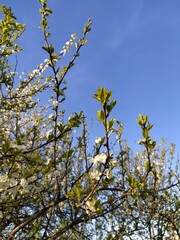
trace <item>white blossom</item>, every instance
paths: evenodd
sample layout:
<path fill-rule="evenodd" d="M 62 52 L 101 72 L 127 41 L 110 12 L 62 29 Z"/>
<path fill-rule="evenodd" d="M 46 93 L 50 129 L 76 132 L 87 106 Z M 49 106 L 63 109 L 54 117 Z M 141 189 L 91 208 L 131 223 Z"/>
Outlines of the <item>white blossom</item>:
<path fill-rule="evenodd" d="M 106 177 L 109 179 L 112 178 L 112 173 L 109 169 L 106 173 Z"/>
<path fill-rule="evenodd" d="M 32 73 L 34 75 L 36 75 L 38 72 L 37 68 L 36 70 L 33 70 Z"/>
<path fill-rule="evenodd" d="M 99 178 L 100 180 L 101 172 L 99 172 L 99 171 L 94 169 L 94 171 L 93 169 L 90 173 L 90 177 L 93 179 L 96 179 L 98 182 Z"/>
<path fill-rule="evenodd" d="M 28 184 L 29 183 L 34 181 L 37 180 L 37 176 L 30 176 L 32 177 L 28 178 L 27 182 L 28 180 Z"/>
<path fill-rule="evenodd" d="M 163 166 L 163 163 L 162 162 L 158 162 L 154 161 L 152 162 L 156 165 L 154 166 Z"/>
<path fill-rule="evenodd" d="M 110 162 L 112 166 L 115 166 L 117 162 L 116 160 L 111 160 L 111 162 Z"/>
<path fill-rule="evenodd" d="M 143 167 L 142 166 L 138 166 L 137 169 L 140 173 L 141 172 L 143 171 Z"/>
<path fill-rule="evenodd" d="M 64 56 L 66 53 L 67 52 L 66 49 L 64 49 L 59 53 Z"/>
<path fill-rule="evenodd" d="M 13 199 L 17 196 L 18 192 L 18 189 L 16 188 L 12 188 L 11 191 L 11 195 Z"/>
<path fill-rule="evenodd" d="M 20 191 L 21 194 L 25 193 L 29 191 L 29 188 L 27 180 L 24 178 L 22 178 L 20 182 L 21 186 L 22 186 L 23 190 Z"/>
<path fill-rule="evenodd" d="M 102 139 L 99 137 L 95 140 L 96 145 L 97 144 L 100 144 Z"/>
<path fill-rule="evenodd" d="M 48 130 L 46 133 L 46 138 L 49 139 L 50 134 L 51 136 L 52 130 Z"/>
<path fill-rule="evenodd" d="M 54 114 L 50 114 L 48 118 L 51 119 L 55 118 L 54 117 Z"/>
<path fill-rule="evenodd" d="M 145 144 L 147 140 L 145 139 L 147 138 L 142 138 L 144 139 L 140 139 L 138 142 L 139 145 L 144 144 Z"/>
<path fill-rule="evenodd" d="M 76 36 L 76 34 L 71 34 L 71 39 L 74 40 L 75 40 Z"/>
<path fill-rule="evenodd" d="M 49 164 L 51 160 L 52 159 L 48 158 L 46 164 L 46 165 L 50 165 Z"/>
<path fill-rule="evenodd" d="M 86 213 L 88 214 L 92 212 L 96 212 L 95 205 L 95 200 L 89 201 L 89 199 L 86 203 Z"/>
<path fill-rule="evenodd" d="M 53 103 L 52 103 L 54 107 L 58 107 L 59 103 L 58 101 L 53 101 Z"/>
<path fill-rule="evenodd" d="M 18 145 L 13 143 L 11 145 L 12 148 L 20 150 L 26 150 L 26 147 L 22 145 Z"/>
<path fill-rule="evenodd" d="M 20 182 L 21 186 L 24 188 L 26 188 L 28 186 L 27 182 L 25 178 L 22 178 Z"/>
<path fill-rule="evenodd" d="M 73 44 L 74 39 L 75 41 L 76 35 L 77 34 L 71 34 L 71 39 L 65 43 L 65 46 L 63 46 L 63 50 L 60 52 L 61 53 L 59 54 L 64 56 L 70 49 Z"/>
<path fill-rule="evenodd" d="M 13 178 L 11 178 L 10 181 L 9 185 L 11 186 L 9 187 L 12 187 L 16 185 L 17 185 L 17 181 Z"/>
<path fill-rule="evenodd" d="M 99 154 L 95 156 L 92 160 L 93 163 L 96 164 L 99 162 L 104 163 L 105 164 L 107 157 L 105 153 L 101 153 L 103 154 Z"/>
<path fill-rule="evenodd" d="M 7 175 L 3 174 L 5 175 L 0 176 L 0 191 L 1 191 L 5 190 L 8 186 L 8 179 Z"/>
<path fill-rule="evenodd" d="M 45 63 L 49 63 L 50 62 L 49 59 L 45 59 L 44 62 Z"/>

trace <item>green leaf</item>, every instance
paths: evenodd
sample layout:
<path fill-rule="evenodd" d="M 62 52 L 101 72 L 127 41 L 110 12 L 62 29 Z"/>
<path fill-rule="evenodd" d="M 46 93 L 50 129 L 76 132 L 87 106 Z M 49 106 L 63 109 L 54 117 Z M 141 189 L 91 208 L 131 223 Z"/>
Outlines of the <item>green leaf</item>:
<path fill-rule="evenodd" d="M 81 121 L 83 113 L 82 111 L 78 113 L 74 113 L 74 115 L 69 117 L 68 123 L 70 126 L 71 127 L 79 127 L 80 123 L 81 125 Z"/>
<path fill-rule="evenodd" d="M 113 109 L 116 104 L 116 102 L 118 101 L 115 100 L 111 101 L 111 102 L 108 106 L 107 104 L 107 109 L 108 113 L 110 113 L 112 109 Z"/>
<path fill-rule="evenodd" d="M 74 189 L 77 197 L 79 200 L 81 197 L 81 192 L 79 188 L 80 187 L 76 187 L 76 185 Z"/>
<path fill-rule="evenodd" d="M 95 93 L 93 97 L 99 101 L 104 108 L 105 103 L 108 103 L 109 102 L 112 95 L 112 91 L 109 91 L 109 92 L 105 89 L 107 88 L 99 88 L 97 89 L 97 93 Z"/>
<path fill-rule="evenodd" d="M 106 103 L 109 102 L 112 96 L 112 91 L 108 91 L 110 92 L 106 92 L 105 97 L 105 101 Z"/>
<path fill-rule="evenodd" d="M 94 205 L 96 209 L 97 212 L 100 212 L 102 207 L 101 204 L 101 200 L 99 198 L 95 203 L 95 205 Z"/>
<path fill-rule="evenodd" d="M 52 11 L 52 10 L 47 7 L 46 6 L 45 11 L 48 12 L 50 14 L 54 13 Z"/>
<path fill-rule="evenodd" d="M 110 178 L 105 177 L 107 178 L 103 179 L 102 178 L 102 183 L 108 185 L 112 183 L 113 183 L 114 179 L 114 177 Z"/>
<path fill-rule="evenodd" d="M 114 123 L 116 120 L 117 119 L 114 118 L 110 119 L 109 124 L 109 130 L 111 130 L 111 128 L 112 128 Z"/>
<path fill-rule="evenodd" d="M 41 48 L 47 52 L 49 52 L 48 47 L 46 46 L 44 46 Z"/>
<path fill-rule="evenodd" d="M 103 122 L 105 118 L 104 113 L 102 110 L 98 110 L 100 111 L 97 111 L 98 120 L 101 122 Z"/>
<path fill-rule="evenodd" d="M 80 46 L 78 45 L 80 44 L 76 43 L 75 44 L 76 49 Z"/>
<path fill-rule="evenodd" d="M 40 3 L 46 3 L 48 1 L 46 0 L 39 0 Z"/>
<path fill-rule="evenodd" d="M 85 39 L 81 39 L 79 40 L 81 44 L 81 45 L 85 45 L 87 42 L 87 40 Z"/>
<path fill-rule="evenodd" d="M 52 53 L 54 52 L 54 48 L 52 44 L 50 44 L 49 47 L 49 51 L 47 52 Z"/>
<path fill-rule="evenodd" d="M 144 164 L 145 169 L 148 171 L 149 171 L 149 167 L 150 167 L 149 165 L 149 161 L 146 161 Z"/>
<path fill-rule="evenodd" d="M 50 33 L 46 33 L 45 37 L 46 35 L 46 37 L 50 37 L 51 34 Z"/>
<path fill-rule="evenodd" d="M 149 134 L 149 131 L 146 129 L 145 128 L 142 132 L 142 134 L 144 138 L 148 138 Z"/>

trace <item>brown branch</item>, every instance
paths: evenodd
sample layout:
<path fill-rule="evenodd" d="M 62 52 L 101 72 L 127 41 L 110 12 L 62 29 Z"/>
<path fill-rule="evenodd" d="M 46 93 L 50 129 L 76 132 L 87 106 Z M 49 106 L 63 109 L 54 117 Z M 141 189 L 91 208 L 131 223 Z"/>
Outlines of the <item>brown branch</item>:
<path fill-rule="evenodd" d="M 66 200 L 67 199 L 65 196 L 63 197 L 59 200 L 58 201 L 54 201 L 50 203 L 41 210 L 38 211 L 33 214 L 32 216 L 25 220 L 20 224 L 14 228 L 8 236 L 7 240 L 12 240 L 14 239 L 14 235 L 20 230 L 32 222 L 36 219 L 43 215 L 45 213 L 51 208 L 55 206 L 59 203 Z"/>
<path fill-rule="evenodd" d="M 58 237 L 64 233 L 68 230 L 72 228 L 76 225 L 82 222 L 84 222 L 88 220 L 84 217 L 87 215 L 84 215 L 80 216 L 80 217 L 76 219 L 68 225 L 57 231 L 51 235 L 48 239 L 49 240 L 57 240 L 57 236 Z"/>

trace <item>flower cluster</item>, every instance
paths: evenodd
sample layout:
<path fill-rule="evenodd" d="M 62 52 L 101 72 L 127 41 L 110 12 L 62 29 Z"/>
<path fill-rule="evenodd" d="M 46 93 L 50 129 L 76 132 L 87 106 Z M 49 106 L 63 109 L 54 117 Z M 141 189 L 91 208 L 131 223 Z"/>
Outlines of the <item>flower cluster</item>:
<path fill-rule="evenodd" d="M 33 70 L 29 75 L 29 79 L 30 77 L 31 79 L 37 76 L 37 75 L 41 76 L 42 73 L 46 70 L 49 65 L 50 61 L 49 59 L 45 59 L 43 64 L 42 62 L 40 65 L 38 65 L 37 69 Z"/>
<path fill-rule="evenodd" d="M 69 41 L 65 43 L 65 46 L 63 46 L 63 50 L 60 52 L 61 53 L 59 54 L 64 56 L 70 49 L 73 44 L 74 41 L 76 37 L 76 34 L 71 34 L 71 37 Z"/>
<path fill-rule="evenodd" d="M 17 181 L 13 178 L 8 178 L 8 175 L 4 174 L 5 175 L 1 175 L 0 178 L 0 192 L 7 190 L 9 187 L 12 187 L 17 185 Z"/>
<path fill-rule="evenodd" d="M 22 185 L 22 190 L 19 192 L 24 193 L 29 191 L 29 188 L 27 180 L 24 178 L 22 178 L 20 182 L 21 187 Z"/>
<path fill-rule="evenodd" d="M 90 172 L 90 176 L 93 180 L 94 179 L 98 181 L 100 179 L 101 173 L 102 172 L 97 171 L 99 170 L 94 169 Z"/>
<path fill-rule="evenodd" d="M 86 213 L 89 215 L 92 213 L 96 212 L 95 204 L 95 200 L 90 200 L 92 201 L 88 200 L 86 203 L 85 209 L 86 207 Z"/>
<path fill-rule="evenodd" d="M 96 164 L 99 162 L 103 163 L 104 165 L 106 162 L 107 157 L 105 153 L 101 153 L 103 154 L 99 154 L 95 156 L 92 160 L 93 163 Z"/>

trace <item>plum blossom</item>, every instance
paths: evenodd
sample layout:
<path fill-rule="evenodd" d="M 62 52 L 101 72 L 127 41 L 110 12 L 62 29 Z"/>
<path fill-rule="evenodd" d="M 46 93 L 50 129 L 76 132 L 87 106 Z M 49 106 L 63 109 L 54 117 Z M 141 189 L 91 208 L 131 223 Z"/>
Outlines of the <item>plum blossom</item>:
<path fill-rule="evenodd" d="M 59 54 L 64 56 L 70 49 L 73 44 L 74 41 L 76 37 L 76 34 L 71 34 L 71 39 L 65 43 L 65 46 L 63 46 L 63 50 L 60 52 L 61 53 Z"/>
<path fill-rule="evenodd" d="M 58 107 L 59 103 L 58 101 L 53 101 L 52 105 L 53 103 L 53 107 Z"/>
<path fill-rule="evenodd" d="M 22 151 L 27 149 L 26 148 L 26 147 L 22 145 L 18 145 L 13 143 L 11 143 L 11 147 L 15 149 L 22 150 Z"/>
<path fill-rule="evenodd" d="M 104 164 L 105 164 L 107 157 L 105 153 L 101 153 L 103 154 L 99 154 L 95 156 L 92 160 L 93 163 L 96 164 L 99 162 L 103 163 Z"/>
<path fill-rule="evenodd" d="M 51 161 L 51 158 L 47 158 L 46 166 L 47 164 L 48 166 Z"/>
<path fill-rule="evenodd" d="M 139 145 L 141 145 L 145 144 L 147 140 L 145 139 L 147 138 L 142 138 L 144 139 L 140 139 L 138 142 Z"/>
<path fill-rule="evenodd" d="M 163 162 L 159 162 L 154 161 L 152 162 L 156 165 L 154 166 L 163 166 Z"/>
<path fill-rule="evenodd" d="M 92 212 L 96 212 L 95 205 L 95 200 L 89 201 L 89 199 L 86 203 L 86 213 L 89 214 Z"/>
<path fill-rule="evenodd" d="M 101 173 L 102 172 L 97 171 L 99 170 L 94 169 L 90 172 L 90 176 L 93 180 L 94 179 L 98 181 L 100 179 Z"/>
<path fill-rule="evenodd" d="M 25 178 L 22 178 L 20 182 L 21 187 L 22 185 L 23 191 L 20 192 L 23 193 L 30 191 L 29 190 L 29 188 L 28 183 Z"/>
<path fill-rule="evenodd" d="M 10 192 L 11 194 L 12 199 L 13 199 L 17 196 L 18 192 L 18 189 L 16 188 L 12 188 Z"/>
<path fill-rule="evenodd" d="M 46 137 L 48 140 L 51 134 L 52 134 L 52 130 L 48 130 L 46 133 Z"/>
<path fill-rule="evenodd" d="M 141 173 L 143 171 L 143 167 L 142 166 L 138 166 L 137 169 L 137 171 Z"/>
<path fill-rule="evenodd" d="M 106 177 L 109 179 L 113 178 L 112 177 L 112 174 L 110 170 L 109 169 L 106 173 Z"/>
<path fill-rule="evenodd" d="M 115 160 L 111 160 L 111 165 L 114 166 L 116 165 L 117 161 Z"/>
<path fill-rule="evenodd" d="M 55 118 L 54 117 L 54 114 L 50 114 L 48 118 L 51 119 Z"/>
<path fill-rule="evenodd" d="M 50 60 L 49 59 L 45 59 L 44 62 L 45 64 L 49 64 L 50 62 Z"/>
<path fill-rule="evenodd" d="M 27 183 L 26 179 L 24 178 L 22 178 L 20 182 L 21 186 L 24 188 L 26 188 L 28 184 Z"/>
<path fill-rule="evenodd" d="M 9 182 L 10 187 L 12 187 L 17 185 L 17 181 L 13 178 L 11 178 Z"/>
<path fill-rule="evenodd" d="M 102 139 L 99 137 L 95 140 L 96 145 L 97 144 L 100 144 Z"/>
<path fill-rule="evenodd" d="M 7 187 L 8 178 L 7 175 L 4 175 L 0 176 L 0 191 L 2 191 L 6 189 Z"/>

